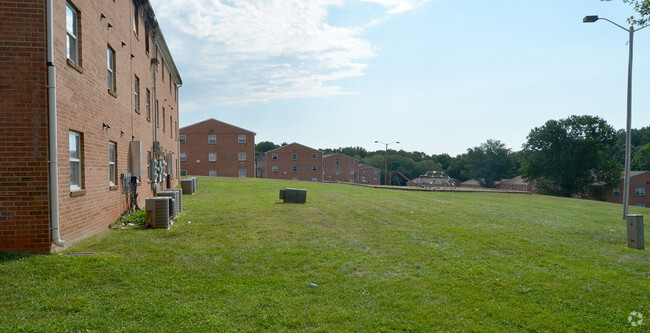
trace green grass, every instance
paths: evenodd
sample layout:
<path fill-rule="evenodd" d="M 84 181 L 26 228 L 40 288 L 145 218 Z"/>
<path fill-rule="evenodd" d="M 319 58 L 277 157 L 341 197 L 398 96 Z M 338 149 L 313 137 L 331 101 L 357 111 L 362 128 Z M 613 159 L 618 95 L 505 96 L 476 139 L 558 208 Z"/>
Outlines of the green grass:
<path fill-rule="evenodd" d="M 115 229 L 74 245 L 62 254 L 34 256 L 0 253 L 0 332 L 73 332 L 326 331 L 355 332 L 418 331 L 538 331 L 641 332 L 650 326 L 650 319 L 641 327 L 631 327 L 626 318 L 634 310 L 650 318 L 650 252 L 626 248 L 626 228 L 619 205 L 534 195 L 489 193 L 413 192 L 375 189 L 335 184 L 304 183 L 251 179 L 201 178 L 197 194 L 183 197 L 184 211 L 170 230 Z M 307 205 L 276 204 L 279 188 L 296 187 L 308 189 Z M 630 212 L 650 215 L 647 209 L 632 207 Z M 89 255 L 68 255 L 72 253 L 93 253 Z"/>

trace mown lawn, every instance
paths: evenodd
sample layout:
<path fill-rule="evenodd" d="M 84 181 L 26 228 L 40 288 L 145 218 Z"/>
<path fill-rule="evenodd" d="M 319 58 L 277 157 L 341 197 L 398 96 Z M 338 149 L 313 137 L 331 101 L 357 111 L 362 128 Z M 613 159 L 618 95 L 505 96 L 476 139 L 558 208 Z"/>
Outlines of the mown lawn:
<path fill-rule="evenodd" d="M 198 194 L 183 197 L 184 211 L 170 230 L 112 230 L 82 242 L 57 255 L 0 254 L 0 332 L 135 332 L 310 331 L 369 332 L 402 331 L 483 331 L 490 332 L 535 331 L 641 332 L 650 327 L 650 252 L 626 249 L 626 230 L 619 205 L 533 195 L 486 193 L 448 193 L 395 191 L 334 184 L 303 183 L 253 179 L 200 178 Z M 276 204 L 279 188 L 296 187 L 308 189 L 307 205 Z M 641 327 L 632 327 L 627 318 L 633 310 L 649 317 Z M 647 209 L 632 207 L 630 212 L 650 215 Z"/>

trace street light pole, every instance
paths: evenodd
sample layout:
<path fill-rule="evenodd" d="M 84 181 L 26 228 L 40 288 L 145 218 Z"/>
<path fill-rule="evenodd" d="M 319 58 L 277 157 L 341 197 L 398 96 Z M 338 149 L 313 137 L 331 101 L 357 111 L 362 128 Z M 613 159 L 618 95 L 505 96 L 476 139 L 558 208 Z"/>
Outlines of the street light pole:
<path fill-rule="evenodd" d="M 397 141 L 394 142 L 386 143 L 379 141 L 376 140 L 375 143 L 378 143 L 385 144 L 385 168 L 384 172 L 385 174 L 384 181 L 384 185 L 388 185 L 387 180 L 388 180 L 387 167 L 387 154 L 388 146 L 391 144 L 397 144 L 401 143 Z"/>
<path fill-rule="evenodd" d="M 588 16 L 583 18 L 583 23 L 592 23 L 601 20 L 607 21 L 624 30 L 629 33 L 629 50 L 628 71 L 627 94 L 627 107 L 626 130 L 626 138 L 624 176 L 623 214 L 623 219 L 626 219 L 628 212 L 630 189 L 630 174 L 631 152 L 631 140 L 632 90 L 632 79 L 633 57 L 633 46 L 634 32 L 647 27 L 647 25 L 635 30 L 634 26 L 632 26 L 628 29 L 606 18 L 600 18 L 596 15 Z"/>

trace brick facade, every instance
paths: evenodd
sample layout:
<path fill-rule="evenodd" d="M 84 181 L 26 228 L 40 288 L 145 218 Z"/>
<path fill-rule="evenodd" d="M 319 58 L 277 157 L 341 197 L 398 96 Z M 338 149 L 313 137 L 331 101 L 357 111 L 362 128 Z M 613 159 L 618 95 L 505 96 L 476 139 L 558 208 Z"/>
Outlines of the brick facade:
<path fill-rule="evenodd" d="M 650 207 L 650 171 L 630 171 L 630 181 L 629 206 L 635 206 Z M 618 183 L 604 186 L 602 192 L 602 199 L 607 202 L 622 204 L 623 200 L 624 185 L 622 181 Z"/>
<path fill-rule="evenodd" d="M 178 179 L 178 88 L 182 83 L 148 1 L 132 0 L 77 0 L 68 2 L 77 14 L 78 57 L 73 61 L 67 57 L 66 1 L 54 1 L 53 20 L 54 65 L 56 69 L 56 102 L 58 130 L 57 156 L 60 234 L 67 246 L 107 228 L 127 208 L 126 195 L 122 193 L 121 175 L 131 172 L 131 141 L 140 141 L 142 148 L 140 159 L 142 172 L 137 190 L 140 208 L 144 206 L 144 200 L 161 187 L 166 187 L 166 182 L 154 184 L 147 180 L 148 152 L 169 162 L 170 186 L 176 186 Z M 46 19 L 47 15 L 45 1 L 34 0 L 0 2 L 0 33 L 3 37 L 0 44 L 0 107 L 3 111 L 0 126 L 0 250 L 40 253 L 47 253 L 57 249 L 51 244 L 49 204 L 51 196 L 48 190 L 48 112 Z M 81 188 L 71 188 L 70 132 L 78 133 L 80 140 Z M 108 48 L 114 51 L 114 91 L 109 91 L 107 68 Z M 110 185 L 109 146 L 112 142 L 116 146 L 115 170 L 115 185 Z M 135 76 L 139 78 L 138 103 L 135 98 Z M 149 103 L 145 101 L 147 88 L 150 93 Z M 154 140 L 159 143 L 159 149 L 154 149 Z M 147 103 L 150 107 L 150 117 L 146 111 Z M 133 23 L 138 22 L 137 34 Z"/>
<path fill-rule="evenodd" d="M 334 153 L 334 154 L 323 155 L 323 182 L 334 182 L 357 183 L 359 182 L 359 161 L 356 159 L 340 153 Z"/>
<path fill-rule="evenodd" d="M 322 172 L 323 156 L 321 152 L 315 149 L 297 143 L 293 143 L 267 152 L 262 156 L 258 157 L 258 175 L 262 178 L 308 181 L 322 181 Z"/>
<path fill-rule="evenodd" d="M 212 176 L 227 177 L 255 177 L 255 133 L 214 119 L 209 119 L 202 122 L 187 126 L 180 129 L 181 141 L 181 156 L 185 157 L 185 161 L 181 160 L 181 170 L 188 175 L 197 175 L 210 176 L 212 170 Z M 209 141 L 212 134 L 214 141 Z"/>
<path fill-rule="evenodd" d="M 359 178 L 358 182 L 361 184 L 374 185 L 381 185 L 381 171 L 379 168 L 373 167 L 369 165 L 363 164 L 359 164 Z"/>

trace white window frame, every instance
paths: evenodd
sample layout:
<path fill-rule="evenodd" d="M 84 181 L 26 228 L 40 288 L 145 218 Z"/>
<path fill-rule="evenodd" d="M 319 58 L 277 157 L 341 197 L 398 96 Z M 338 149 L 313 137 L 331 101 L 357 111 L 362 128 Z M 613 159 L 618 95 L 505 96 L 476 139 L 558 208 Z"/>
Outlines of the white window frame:
<path fill-rule="evenodd" d="M 318 181 L 317 177 L 312 177 L 312 182 L 317 182 Z"/>
<path fill-rule="evenodd" d="M 181 162 L 185 162 L 187 160 L 186 155 L 186 153 L 179 153 L 179 158 Z"/>
<path fill-rule="evenodd" d="M 277 160 L 278 158 L 278 154 L 274 153 L 273 155 L 272 153 L 272 160 Z"/>
<path fill-rule="evenodd" d="M 278 172 L 278 166 L 272 166 L 271 170 L 273 171 L 271 172 Z"/>
<path fill-rule="evenodd" d="M 115 82 L 116 82 L 115 73 L 115 52 L 109 44 L 107 47 L 107 76 L 108 90 L 114 92 L 116 91 L 116 87 Z"/>
<path fill-rule="evenodd" d="M 79 42 L 78 38 L 79 34 L 79 22 L 78 17 L 79 13 L 77 9 L 70 2 L 66 2 L 66 24 L 67 38 L 66 40 L 67 58 L 74 62 L 74 63 L 79 64 Z"/>
<path fill-rule="evenodd" d="M 246 135 L 238 135 L 238 142 L 239 144 L 243 144 L 247 142 Z"/>
<path fill-rule="evenodd" d="M 312 159 L 317 159 L 317 153 L 312 153 Z"/>
<path fill-rule="evenodd" d="M 181 144 L 185 144 L 186 142 L 186 136 L 184 135 L 179 135 L 179 141 Z"/>
<path fill-rule="evenodd" d="M 208 157 L 208 161 L 211 162 L 217 162 L 217 153 L 215 152 L 211 152 L 207 154 L 209 155 Z"/>
<path fill-rule="evenodd" d="M 247 177 L 246 173 L 246 169 L 238 169 L 238 177 L 241 178 L 245 178 Z"/>
<path fill-rule="evenodd" d="M 71 131 L 69 133 L 69 144 L 70 180 L 70 190 L 80 190 L 83 186 L 82 181 L 83 179 L 81 143 L 81 135 L 79 132 Z"/>
<path fill-rule="evenodd" d="M 134 105 L 135 111 L 139 113 L 140 112 L 140 108 L 139 89 L 139 79 L 137 75 L 134 75 Z"/>
<path fill-rule="evenodd" d="M 292 172 L 298 172 L 298 167 L 297 165 L 293 165 L 292 168 Z"/>
<path fill-rule="evenodd" d="M 238 161 L 246 161 L 246 152 L 239 152 L 238 155 Z"/>
<path fill-rule="evenodd" d="M 335 164 L 335 166 L 340 166 L 340 161 L 336 161 Z"/>
<path fill-rule="evenodd" d="M 318 165 L 312 165 L 312 171 L 318 171 L 317 166 Z"/>
<path fill-rule="evenodd" d="M 150 98 L 151 94 L 149 89 L 147 87 L 145 98 L 146 98 L 145 105 L 146 115 L 146 119 L 150 121 L 151 117 L 150 106 Z"/>
<path fill-rule="evenodd" d="M 292 160 L 298 160 L 298 154 L 296 153 L 292 153 Z"/>
<path fill-rule="evenodd" d="M 635 188 L 635 195 L 641 196 L 645 196 L 645 187 L 639 187 Z"/>
<path fill-rule="evenodd" d="M 208 135 L 208 144 L 216 144 L 217 142 L 216 135 Z"/>
<path fill-rule="evenodd" d="M 109 183 L 112 187 L 112 185 L 116 185 L 117 181 L 116 159 L 117 151 L 117 144 L 113 141 L 109 142 Z"/>
<path fill-rule="evenodd" d="M 209 170 L 209 176 L 212 177 L 217 177 L 217 170 Z"/>
<path fill-rule="evenodd" d="M 617 188 L 613 188 L 612 193 L 613 196 L 620 196 L 620 187 L 615 187 Z"/>
<path fill-rule="evenodd" d="M 147 180 L 151 180 L 151 165 L 152 155 L 150 151 L 148 151 L 147 154 Z"/>

